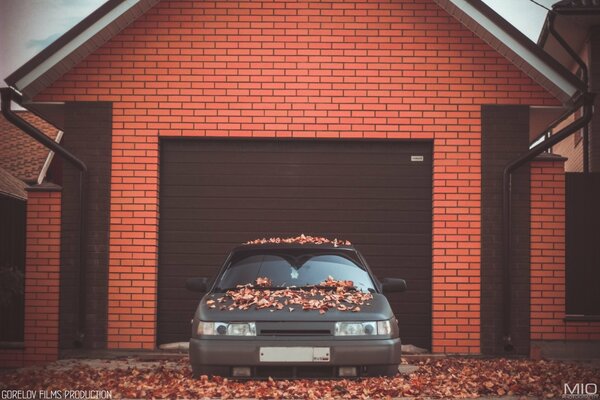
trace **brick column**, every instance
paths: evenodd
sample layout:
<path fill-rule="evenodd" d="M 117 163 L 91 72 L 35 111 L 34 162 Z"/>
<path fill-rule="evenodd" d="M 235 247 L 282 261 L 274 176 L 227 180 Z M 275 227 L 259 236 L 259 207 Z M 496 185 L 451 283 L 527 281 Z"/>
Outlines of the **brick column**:
<path fill-rule="evenodd" d="M 531 298 L 531 340 L 550 339 L 563 339 L 563 333 L 555 329 L 561 325 L 565 307 L 565 181 L 564 163 L 566 159 L 558 156 L 544 155 L 531 163 L 531 249 L 530 254 Z"/>
<path fill-rule="evenodd" d="M 531 357 L 536 358 L 544 355 L 547 350 L 559 348 L 552 341 L 587 340 L 600 340 L 600 322 L 588 322 L 565 321 L 565 259 L 566 255 L 565 214 L 565 180 L 564 163 L 566 159 L 557 155 L 544 154 L 531 163 L 531 250 L 530 254 L 531 300 L 530 322 L 531 332 Z M 567 342 L 562 342 L 563 348 Z M 542 341 L 549 341 L 545 345 Z"/>
<path fill-rule="evenodd" d="M 52 361 L 58 358 L 59 293 L 60 265 L 61 193 L 61 187 L 51 184 L 43 184 L 28 188 L 27 217 L 25 280 L 25 327 L 23 364 L 28 365 Z"/>

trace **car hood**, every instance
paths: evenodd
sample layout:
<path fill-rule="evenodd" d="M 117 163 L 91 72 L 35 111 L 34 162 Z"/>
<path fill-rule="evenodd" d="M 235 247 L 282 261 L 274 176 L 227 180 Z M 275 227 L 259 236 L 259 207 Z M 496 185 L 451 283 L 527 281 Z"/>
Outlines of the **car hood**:
<path fill-rule="evenodd" d="M 330 309 L 322 314 L 317 310 L 303 310 L 301 306 L 297 305 L 292 305 L 293 311 L 287 306 L 280 310 L 274 310 L 271 308 L 257 309 L 253 307 L 246 310 L 241 310 L 237 309 L 231 310 L 221 310 L 219 302 L 215 303 L 216 308 L 210 308 L 206 301 L 211 300 L 215 300 L 224 295 L 221 293 L 214 293 L 211 295 L 205 295 L 200 302 L 195 315 L 197 319 L 204 321 L 318 321 L 362 321 L 385 320 L 390 319 L 394 316 L 391 308 L 387 300 L 384 295 L 375 293 L 373 295 L 373 299 L 360 306 L 360 311 L 356 312 L 350 311 L 340 311 L 336 309 Z"/>

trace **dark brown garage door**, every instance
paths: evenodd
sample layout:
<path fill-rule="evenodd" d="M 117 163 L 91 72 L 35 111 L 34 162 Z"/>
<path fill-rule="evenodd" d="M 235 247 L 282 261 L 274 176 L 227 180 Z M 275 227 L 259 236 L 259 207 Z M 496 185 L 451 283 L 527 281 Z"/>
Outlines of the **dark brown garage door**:
<path fill-rule="evenodd" d="M 163 140 L 161 144 L 160 216 L 158 305 L 158 344 L 189 340 L 190 321 L 199 296 L 184 289 L 185 278 L 196 276 L 213 276 L 233 246 L 253 238 L 305 234 L 343 238 L 351 241 L 364 254 L 377 277 L 399 277 L 407 279 L 409 291 L 390 297 L 392 306 L 399 320 L 403 342 L 430 349 L 431 341 L 431 295 L 432 169 L 431 142 L 378 141 L 270 140 Z"/>

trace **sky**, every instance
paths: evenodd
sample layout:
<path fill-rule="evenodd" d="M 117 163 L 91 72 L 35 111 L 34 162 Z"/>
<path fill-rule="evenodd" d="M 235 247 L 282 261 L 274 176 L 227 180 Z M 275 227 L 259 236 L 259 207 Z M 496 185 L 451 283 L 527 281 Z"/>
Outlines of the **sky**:
<path fill-rule="evenodd" d="M 102 4 L 106 0 L 0 0 L 0 86 L 5 86 L 4 79 L 36 54 Z M 545 18 L 546 10 L 529 0 L 482 0 L 533 40 L 536 41 Z M 547 7 L 559 0 L 536 0 Z"/>
<path fill-rule="evenodd" d="M 5 86 L 4 79 L 60 36 L 104 3 L 107 0 L 0 0 L 0 86 Z"/>

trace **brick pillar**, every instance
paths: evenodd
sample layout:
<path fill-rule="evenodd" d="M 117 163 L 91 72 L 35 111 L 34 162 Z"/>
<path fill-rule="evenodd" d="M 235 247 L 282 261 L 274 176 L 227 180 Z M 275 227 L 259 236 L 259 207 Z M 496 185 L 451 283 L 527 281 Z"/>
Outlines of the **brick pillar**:
<path fill-rule="evenodd" d="M 565 309 L 565 177 L 564 165 L 565 158 L 545 154 L 531 163 L 531 249 L 530 253 L 531 265 L 530 269 L 531 285 L 531 309 L 530 314 L 531 340 L 562 339 L 564 328 L 557 329 L 562 325 Z"/>
<path fill-rule="evenodd" d="M 23 364 L 28 365 L 52 361 L 58 359 L 59 294 L 60 264 L 61 191 L 61 187 L 53 184 L 42 184 L 28 188 L 27 216 L 25 279 L 25 323 Z"/>
<path fill-rule="evenodd" d="M 565 320 L 566 310 L 565 305 L 566 289 L 565 285 L 566 237 L 565 231 L 566 223 L 566 197 L 564 163 L 565 159 L 559 156 L 545 154 L 531 163 L 531 251 L 530 255 L 531 265 L 531 308 L 530 315 L 531 337 L 531 358 L 558 355 L 574 355 L 576 351 L 581 356 L 589 355 L 589 349 L 584 346 L 584 341 L 600 341 L 600 321 L 581 321 Z"/>

